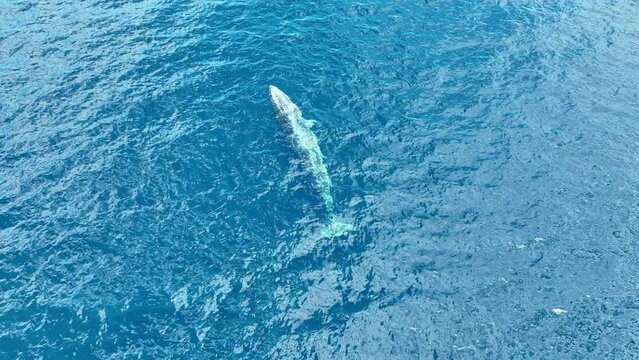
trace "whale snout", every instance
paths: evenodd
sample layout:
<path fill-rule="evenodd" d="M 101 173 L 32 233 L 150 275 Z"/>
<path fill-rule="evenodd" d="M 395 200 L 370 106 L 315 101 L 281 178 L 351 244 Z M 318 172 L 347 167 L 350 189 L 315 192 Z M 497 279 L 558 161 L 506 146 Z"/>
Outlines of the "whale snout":
<path fill-rule="evenodd" d="M 273 105 L 279 113 L 283 113 L 286 114 L 292 110 L 295 106 L 290 100 L 287 95 L 283 93 L 280 89 L 273 85 L 269 85 L 269 93 L 271 101 Z"/>
<path fill-rule="evenodd" d="M 273 85 L 269 85 L 268 90 L 269 88 L 269 94 L 272 100 L 273 99 L 282 99 L 286 96 L 285 95 L 280 89 Z"/>
<path fill-rule="evenodd" d="M 277 117 L 285 123 L 289 123 L 293 121 L 297 121 L 302 118 L 301 112 L 297 106 L 293 103 L 288 96 L 275 86 L 269 84 L 269 93 L 271 102 L 276 113 Z"/>

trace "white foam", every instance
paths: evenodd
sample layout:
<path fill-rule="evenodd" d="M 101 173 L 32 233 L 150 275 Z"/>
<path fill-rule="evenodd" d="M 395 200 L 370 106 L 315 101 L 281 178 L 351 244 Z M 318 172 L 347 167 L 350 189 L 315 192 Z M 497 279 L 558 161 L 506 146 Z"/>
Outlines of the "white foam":
<path fill-rule="evenodd" d="M 551 310 L 554 314 L 558 315 L 562 315 L 568 312 L 568 311 L 562 308 L 556 307 L 558 308 L 554 308 Z"/>

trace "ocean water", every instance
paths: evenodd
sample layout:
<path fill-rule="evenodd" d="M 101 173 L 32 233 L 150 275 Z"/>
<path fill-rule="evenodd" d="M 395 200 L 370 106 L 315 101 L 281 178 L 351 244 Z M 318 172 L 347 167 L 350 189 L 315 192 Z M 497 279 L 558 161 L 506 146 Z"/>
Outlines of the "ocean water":
<path fill-rule="evenodd" d="M 638 1 L 174 1 L 25 1 L 0 1 L 0 359 L 638 359 L 639 355 L 639 5 Z M 325 211 L 312 179 L 271 109 L 267 85 L 277 85 L 316 123 L 315 130 L 332 182 L 337 214 L 358 227 L 351 235 L 333 238 L 318 237 Z"/>

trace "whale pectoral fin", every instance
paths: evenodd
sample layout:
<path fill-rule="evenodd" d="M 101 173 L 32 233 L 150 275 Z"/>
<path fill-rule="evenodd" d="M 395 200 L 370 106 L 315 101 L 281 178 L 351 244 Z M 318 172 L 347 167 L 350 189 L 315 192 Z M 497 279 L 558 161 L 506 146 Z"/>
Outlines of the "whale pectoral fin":
<path fill-rule="evenodd" d="M 305 119 L 305 125 L 310 129 L 314 127 L 316 123 L 316 120 L 310 119 Z"/>

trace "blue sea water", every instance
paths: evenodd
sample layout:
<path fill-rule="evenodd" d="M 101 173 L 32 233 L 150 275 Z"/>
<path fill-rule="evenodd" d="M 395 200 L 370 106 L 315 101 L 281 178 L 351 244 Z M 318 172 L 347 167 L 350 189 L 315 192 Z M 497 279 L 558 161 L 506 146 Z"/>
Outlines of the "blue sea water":
<path fill-rule="evenodd" d="M 639 3 L 635 1 L 202 1 L 149 0 L 27 1 L 0 1 L 0 359 L 263 359 L 639 359 Z M 332 182 L 338 214 L 358 226 L 356 233 L 336 238 L 317 237 L 325 210 L 309 173 L 275 117 L 268 98 L 267 85 L 277 85 L 312 119 Z"/>

